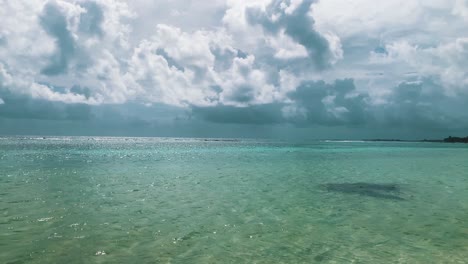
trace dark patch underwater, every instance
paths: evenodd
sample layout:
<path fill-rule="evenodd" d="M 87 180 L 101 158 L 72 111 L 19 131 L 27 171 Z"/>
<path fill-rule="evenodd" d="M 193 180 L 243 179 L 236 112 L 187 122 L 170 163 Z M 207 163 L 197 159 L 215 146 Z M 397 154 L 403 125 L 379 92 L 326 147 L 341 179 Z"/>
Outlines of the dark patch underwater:
<path fill-rule="evenodd" d="M 348 194 L 357 194 L 362 196 L 366 196 L 375 198 L 395 200 L 406 200 L 400 196 L 401 192 L 401 187 L 397 184 L 384 184 L 368 183 L 360 182 L 358 183 L 329 183 L 322 185 L 327 191 L 332 192 L 336 192 Z"/>

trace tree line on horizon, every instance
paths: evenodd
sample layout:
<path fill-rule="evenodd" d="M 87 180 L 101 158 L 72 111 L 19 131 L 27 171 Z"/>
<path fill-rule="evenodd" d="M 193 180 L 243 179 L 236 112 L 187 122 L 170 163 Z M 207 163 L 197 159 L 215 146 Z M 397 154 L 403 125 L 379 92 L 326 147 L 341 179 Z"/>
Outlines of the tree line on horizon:
<path fill-rule="evenodd" d="M 443 141 L 445 142 L 452 143 L 468 143 L 468 136 L 466 137 L 455 137 L 449 136 L 449 137 L 444 139 Z"/>

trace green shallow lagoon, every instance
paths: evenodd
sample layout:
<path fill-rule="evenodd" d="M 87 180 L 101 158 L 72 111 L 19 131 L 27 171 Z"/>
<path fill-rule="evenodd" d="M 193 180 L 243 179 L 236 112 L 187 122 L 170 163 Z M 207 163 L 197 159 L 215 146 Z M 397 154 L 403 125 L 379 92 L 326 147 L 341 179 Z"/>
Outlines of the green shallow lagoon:
<path fill-rule="evenodd" d="M 254 140 L 220 141 L 196 139 L 126 138 L 12 138 L 0 138 L 0 263 L 468 263 L 468 145 L 435 143 L 363 142 L 313 142 L 309 144 L 294 144 Z"/>

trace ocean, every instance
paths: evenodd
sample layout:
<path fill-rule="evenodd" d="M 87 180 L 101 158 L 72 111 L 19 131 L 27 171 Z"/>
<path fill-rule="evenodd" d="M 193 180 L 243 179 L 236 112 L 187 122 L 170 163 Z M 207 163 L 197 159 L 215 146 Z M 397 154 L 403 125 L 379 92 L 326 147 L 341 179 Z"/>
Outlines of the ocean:
<path fill-rule="evenodd" d="M 41 137 L 1 137 L 0 145 L 0 263 L 310 263 L 468 263 L 468 145 L 440 143 L 325 141 L 294 143 L 259 140 L 231 140 L 167 138 Z"/>

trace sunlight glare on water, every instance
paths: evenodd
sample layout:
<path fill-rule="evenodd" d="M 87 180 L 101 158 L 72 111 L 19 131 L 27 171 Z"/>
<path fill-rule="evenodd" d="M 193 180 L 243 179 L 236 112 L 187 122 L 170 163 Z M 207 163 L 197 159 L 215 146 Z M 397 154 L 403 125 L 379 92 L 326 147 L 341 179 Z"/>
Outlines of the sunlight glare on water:
<path fill-rule="evenodd" d="M 465 263 L 468 257 L 468 145 L 435 143 L 367 142 L 315 142 L 304 144 L 250 140 L 229 140 L 154 138 L 25 138 L 12 137 L 0 139 L 0 263 L 352 263 Z"/>

